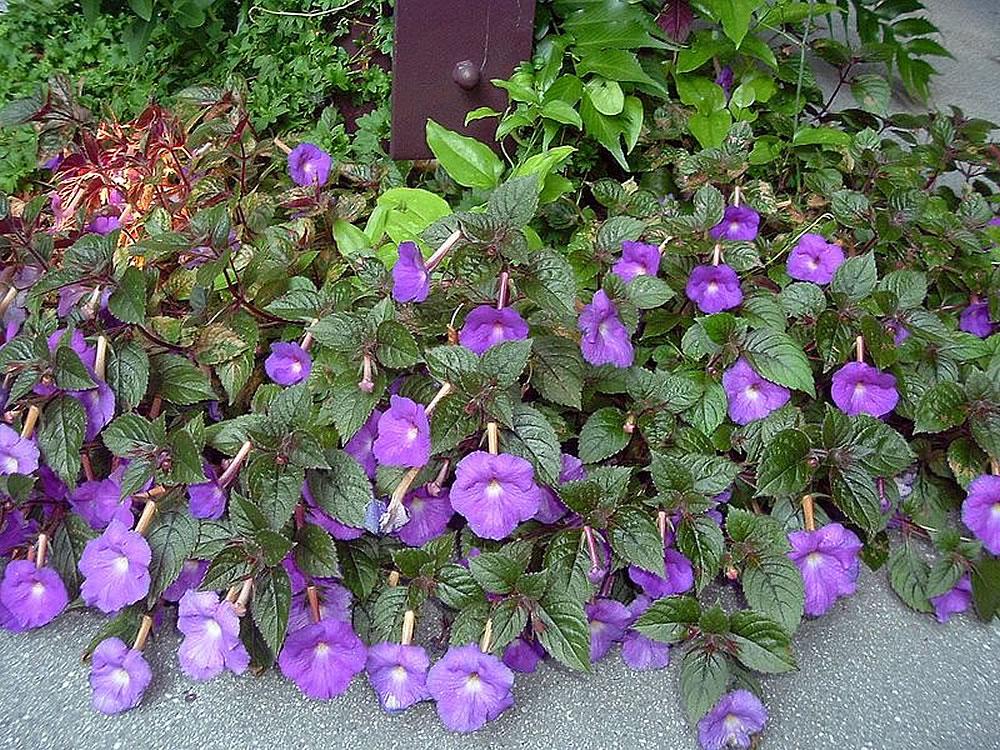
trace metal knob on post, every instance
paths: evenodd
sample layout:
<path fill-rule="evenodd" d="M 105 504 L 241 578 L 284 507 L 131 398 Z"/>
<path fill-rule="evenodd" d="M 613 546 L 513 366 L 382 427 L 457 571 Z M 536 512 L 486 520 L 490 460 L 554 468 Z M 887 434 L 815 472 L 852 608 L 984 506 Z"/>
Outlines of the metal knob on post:
<path fill-rule="evenodd" d="M 453 81 L 460 87 L 467 91 L 474 89 L 479 85 L 480 79 L 480 67 L 470 60 L 463 60 L 455 65 L 452 74 Z"/>

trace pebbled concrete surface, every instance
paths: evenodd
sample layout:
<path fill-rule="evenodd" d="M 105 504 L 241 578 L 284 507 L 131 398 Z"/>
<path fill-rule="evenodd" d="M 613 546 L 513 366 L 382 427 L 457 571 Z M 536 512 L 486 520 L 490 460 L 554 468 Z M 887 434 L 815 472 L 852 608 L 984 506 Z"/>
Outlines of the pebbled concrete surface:
<path fill-rule="evenodd" d="M 276 672 L 257 677 L 227 675 L 209 683 L 194 683 L 180 672 L 176 661 L 177 633 L 171 628 L 146 646 L 155 677 L 141 707 L 120 717 L 105 717 L 90 711 L 87 669 L 78 656 L 99 626 L 99 617 L 71 612 L 46 629 L 25 635 L 0 634 L 0 748 L 68 750 L 80 748 L 161 750 L 372 747 L 381 750 L 551 748 L 662 748 L 696 750 L 697 744 L 679 706 L 676 664 L 660 672 L 629 671 L 616 652 L 597 666 L 595 676 L 577 676 L 548 664 L 532 675 L 518 675 L 515 708 L 473 737 L 449 734 L 437 721 L 432 704 L 423 704 L 400 716 L 383 715 L 365 680 L 356 680 L 348 694 L 331 702 L 309 701 Z M 771 717 L 763 745 L 778 750 L 989 750 L 1000 748 L 995 702 L 1000 690 L 1000 625 L 984 625 L 964 614 L 946 626 L 907 610 L 889 591 L 884 575 L 864 573 L 856 597 L 840 602 L 827 617 L 805 623 L 796 640 L 802 670 L 796 673 L 767 679 L 763 687 Z"/>

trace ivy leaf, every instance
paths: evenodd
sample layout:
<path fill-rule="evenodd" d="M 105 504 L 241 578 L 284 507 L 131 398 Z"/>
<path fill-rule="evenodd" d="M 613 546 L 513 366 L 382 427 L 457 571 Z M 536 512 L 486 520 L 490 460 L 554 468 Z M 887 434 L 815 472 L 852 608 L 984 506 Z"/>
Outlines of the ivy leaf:
<path fill-rule="evenodd" d="M 42 426 L 37 435 L 38 445 L 46 463 L 70 489 L 74 488 L 81 465 L 80 455 L 86 431 L 86 414 L 83 407 L 77 399 L 64 395 L 54 399 L 44 410 Z"/>
<path fill-rule="evenodd" d="M 600 462 L 622 451 L 628 444 L 632 435 L 624 430 L 625 416 L 618 408 L 606 407 L 597 410 L 588 418 L 580 433 L 579 440 L 579 458 L 587 464 Z"/>
<path fill-rule="evenodd" d="M 341 450 L 327 450 L 326 457 L 331 468 L 327 470 L 317 470 L 308 472 L 309 487 L 318 505 L 341 523 L 358 528 L 364 528 L 367 509 L 374 497 L 371 483 L 363 469 L 353 457 Z"/>
<path fill-rule="evenodd" d="M 757 495 L 775 496 L 781 494 L 797 493 L 804 489 L 812 472 L 807 460 L 811 449 L 811 442 L 807 434 L 799 430 L 791 429 L 777 433 L 764 449 L 757 473 Z"/>
<path fill-rule="evenodd" d="M 728 660 L 722 652 L 700 648 L 695 648 L 685 653 L 681 664 L 680 685 L 682 698 L 690 721 L 694 724 L 716 704 L 725 691 L 729 681 L 730 672 Z"/>
<path fill-rule="evenodd" d="M 271 651 L 275 654 L 280 653 L 287 629 L 291 598 L 291 585 L 288 575 L 282 566 L 277 566 L 263 569 L 256 578 L 251 609 L 254 622 Z"/>
<path fill-rule="evenodd" d="M 550 591 L 539 603 L 534 616 L 536 620 L 533 628 L 545 650 L 557 660 L 569 668 L 585 672 L 590 672 L 590 628 L 582 603 L 562 595 Z"/>

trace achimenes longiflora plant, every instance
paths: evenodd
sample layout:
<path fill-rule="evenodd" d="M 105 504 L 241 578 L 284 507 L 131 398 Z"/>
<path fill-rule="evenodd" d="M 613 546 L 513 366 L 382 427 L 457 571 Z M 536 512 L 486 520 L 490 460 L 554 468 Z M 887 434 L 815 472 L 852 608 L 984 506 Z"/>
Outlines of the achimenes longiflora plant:
<path fill-rule="evenodd" d="M 149 628 L 179 628 L 178 667 L 194 681 L 274 666 L 309 698 L 325 701 L 366 680 L 386 712 L 435 709 L 448 729 L 469 731 L 512 718 L 515 673 L 533 673 L 545 659 L 584 672 L 617 650 L 636 671 L 679 665 L 681 699 L 704 748 L 748 747 L 765 727 L 767 711 L 742 676 L 794 669 L 791 641 L 803 617 L 836 617 L 839 600 L 856 590 L 862 563 L 878 568 L 889 549 L 890 581 L 910 606 L 945 619 L 972 606 L 989 619 L 1000 544 L 991 458 L 998 459 L 997 362 L 992 341 L 991 229 L 982 199 L 954 196 L 957 228 L 924 192 L 933 219 L 910 219 L 892 179 L 869 186 L 866 223 L 857 221 L 858 196 L 773 195 L 765 177 L 705 167 L 696 190 L 602 203 L 606 184 L 586 193 L 574 232 L 557 229 L 541 173 L 517 176 L 465 197 L 474 210 L 453 212 L 419 186 L 366 195 L 357 172 L 311 145 L 298 146 L 288 160 L 291 182 L 267 172 L 274 152 L 233 119 L 209 113 L 222 136 L 185 149 L 180 123 L 155 110 L 156 129 L 97 138 L 94 148 L 129 152 L 130 170 L 97 169 L 76 151 L 50 177 L 56 193 L 1 220 L 4 406 L 1 432 L 0 623 L 12 631 L 44 625 L 76 598 L 111 618 L 91 658 L 94 704 L 105 713 L 132 709 L 154 678 L 144 655 L 162 648 Z M 884 165 L 866 148 L 830 167 L 857 188 Z M 38 257 L 51 238 L 59 253 Z"/>

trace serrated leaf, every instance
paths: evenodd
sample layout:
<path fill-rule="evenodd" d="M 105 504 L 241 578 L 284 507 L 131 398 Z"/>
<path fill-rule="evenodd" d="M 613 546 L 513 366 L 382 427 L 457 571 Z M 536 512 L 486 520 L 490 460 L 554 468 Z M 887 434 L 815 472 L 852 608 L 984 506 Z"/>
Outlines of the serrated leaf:
<path fill-rule="evenodd" d="M 86 431 L 86 414 L 80 402 L 69 396 L 58 396 L 45 408 L 42 418 L 42 425 L 37 434 L 38 445 L 45 462 L 69 488 L 74 489 L 81 465 L 80 455 Z"/>
<path fill-rule="evenodd" d="M 600 462 L 620 452 L 627 446 L 631 438 L 631 433 L 625 431 L 625 415 L 618 409 L 611 407 L 604 407 L 591 414 L 581 430 L 579 440 L 579 458 L 587 464 Z"/>

